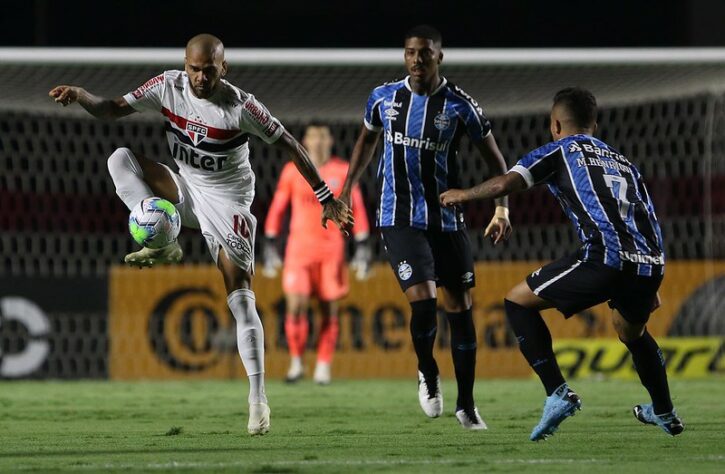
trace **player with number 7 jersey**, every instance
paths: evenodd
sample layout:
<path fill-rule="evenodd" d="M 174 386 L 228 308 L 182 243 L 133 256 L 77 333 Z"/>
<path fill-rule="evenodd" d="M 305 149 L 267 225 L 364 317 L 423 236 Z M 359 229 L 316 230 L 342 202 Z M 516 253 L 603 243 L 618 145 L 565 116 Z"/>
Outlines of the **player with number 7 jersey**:
<path fill-rule="evenodd" d="M 616 150 L 597 138 L 583 134 L 574 134 L 540 147 L 521 158 L 511 171 L 520 174 L 528 187 L 541 183 L 546 184 L 573 222 L 579 237 L 582 242 L 581 257 L 583 261 L 592 260 L 620 270 L 628 263 L 635 264 L 637 275 L 649 276 L 663 273 L 664 253 L 660 228 L 656 218 L 653 206 L 638 169 Z"/>
<path fill-rule="evenodd" d="M 632 361 L 642 383 L 649 393 L 652 403 L 636 405 L 633 410 L 635 418 L 642 423 L 658 426 L 669 435 L 679 435 L 685 427 L 674 408 L 669 390 L 664 355 L 646 327 L 651 314 L 660 304 L 657 291 L 663 279 L 665 259 L 662 236 L 652 202 L 638 169 L 616 150 L 595 137 L 597 110 L 596 99 L 590 91 L 574 87 L 560 90 L 555 96 L 550 118 L 552 141 L 526 155 L 505 175 L 492 179 L 466 190 L 453 189 L 440 194 L 441 205 L 449 206 L 476 199 L 496 198 L 540 184 L 546 184 L 573 223 L 582 242 L 581 248 L 573 254 L 543 266 L 509 291 L 504 301 L 507 320 L 517 339 L 522 353 L 541 380 L 547 396 L 541 421 L 533 429 L 529 439 L 536 441 L 552 436 L 561 422 L 581 408 L 583 402 L 565 381 L 554 354 L 551 335 L 539 311 L 555 306 L 566 318 L 606 301 L 612 309 L 612 320 L 615 331 L 632 355 Z"/>

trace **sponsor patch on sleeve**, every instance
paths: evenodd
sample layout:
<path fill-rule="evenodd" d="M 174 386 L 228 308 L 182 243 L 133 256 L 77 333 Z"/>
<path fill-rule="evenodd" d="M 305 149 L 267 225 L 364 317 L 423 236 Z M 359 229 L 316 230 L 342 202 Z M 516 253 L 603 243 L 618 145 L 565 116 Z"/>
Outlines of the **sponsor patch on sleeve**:
<path fill-rule="evenodd" d="M 262 126 L 268 126 L 270 121 L 270 114 L 266 110 L 253 100 L 247 100 L 244 104 L 243 108 L 252 120 L 256 122 Z"/>
<path fill-rule="evenodd" d="M 132 92 L 133 96 L 137 99 L 139 99 L 145 95 L 145 93 L 163 83 L 164 79 L 164 75 L 162 74 L 152 78 Z"/>

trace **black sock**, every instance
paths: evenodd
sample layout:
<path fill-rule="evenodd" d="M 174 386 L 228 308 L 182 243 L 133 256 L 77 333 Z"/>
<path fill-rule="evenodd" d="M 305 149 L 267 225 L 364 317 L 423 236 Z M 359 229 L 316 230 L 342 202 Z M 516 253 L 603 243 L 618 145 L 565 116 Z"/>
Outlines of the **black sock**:
<path fill-rule="evenodd" d="M 458 390 L 457 409 L 473 410 L 474 406 L 473 390 L 475 378 L 475 373 L 477 349 L 475 328 L 472 317 L 472 309 L 456 313 L 446 313 L 450 326 L 451 342 L 451 349 Z"/>
<path fill-rule="evenodd" d="M 631 354 L 635 368 L 643 385 L 647 390 L 651 397 L 655 414 L 665 414 L 671 412 L 673 408 L 672 402 L 670 396 L 666 371 L 665 366 L 665 360 L 661 350 L 655 340 L 645 328 L 644 334 L 639 338 L 631 342 L 623 342 L 627 347 Z"/>
<path fill-rule="evenodd" d="M 412 313 L 410 325 L 410 330 L 414 347 L 418 360 L 418 370 L 423 373 L 427 379 L 437 376 L 439 372 L 436 362 L 433 356 L 433 351 L 437 330 L 437 301 L 434 297 L 433 299 L 422 300 L 411 303 Z"/>
<path fill-rule="evenodd" d="M 538 311 L 526 308 L 505 298 L 504 303 L 508 322 L 517 338 L 520 350 L 532 368 L 540 378 L 545 388 L 547 396 L 551 395 L 558 387 L 562 385 L 565 381 L 557 362 L 553 351 L 551 335 L 543 319 Z"/>

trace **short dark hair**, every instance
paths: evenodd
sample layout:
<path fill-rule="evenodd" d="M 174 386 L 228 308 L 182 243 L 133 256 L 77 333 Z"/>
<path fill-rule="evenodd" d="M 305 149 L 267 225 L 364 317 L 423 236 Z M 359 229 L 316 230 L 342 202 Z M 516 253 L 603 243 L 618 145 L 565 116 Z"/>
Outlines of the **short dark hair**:
<path fill-rule="evenodd" d="M 326 128 L 330 129 L 330 124 L 320 119 L 312 119 L 305 124 L 303 132 L 305 132 L 310 128 Z"/>
<path fill-rule="evenodd" d="M 332 132 L 330 124 L 320 119 L 315 118 L 310 120 L 305 123 L 300 135 L 299 140 L 301 141 L 307 133 L 310 128 L 327 128 L 331 132 Z"/>
<path fill-rule="evenodd" d="M 442 36 L 439 30 L 429 25 L 425 24 L 421 24 L 414 27 L 408 30 L 406 34 L 404 39 L 406 40 L 413 37 L 428 39 L 432 41 L 439 46 L 442 45 Z"/>
<path fill-rule="evenodd" d="M 568 87 L 561 90 L 556 93 L 553 100 L 554 106 L 559 105 L 565 106 L 570 113 L 577 126 L 581 128 L 590 128 L 596 123 L 597 115 L 597 104 L 596 99 L 592 92 L 586 89 L 579 87 Z"/>

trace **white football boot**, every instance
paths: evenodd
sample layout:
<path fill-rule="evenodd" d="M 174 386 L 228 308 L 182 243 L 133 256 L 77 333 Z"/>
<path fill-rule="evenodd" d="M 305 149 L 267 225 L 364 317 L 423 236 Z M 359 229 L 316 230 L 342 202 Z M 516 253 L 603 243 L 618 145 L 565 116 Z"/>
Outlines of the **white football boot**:
<path fill-rule="evenodd" d="M 324 362 L 317 362 L 314 373 L 313 378 L 314 382 L 320 385 L 329 385 L 331 381 L 331 370 L 330 363 Z"/>
<path fill-rule="evenodd" d="M 475 406 L 472 413 L 466 410 L 462 409 L 456 411 L 455 415 L 461 425 L 464 429 L 473 430 L 487 430 L 488 428 L 485 422 L 481 418 L 477 408 Z"/>
<path fill-rule="evenodd" d="M 433 418 L 441 416 L 443 412 L 443 400 L 440 388 L 440 378 L 437 374 L 435 381 L 435 386 L 429 389 L 422 372 L 418 371 L 418 393 L 420 405 L 425 414 L 429 417 Z"/>
<path fill-rule="evenodd" d="M 249 405 L 249 420 L 247 428 L 249 435 L 263 435 L 270 431 L 270 411 L 269 406 L 265 403 L 255 403 Z"/>
<path fill-rule="evenodd" d="M 284 382 L 291 383 L 295 383 L 299 381 L 303 378 L 304 374 L 304 368 L 301 357 L 291 357 L 290 362 L 290 366 Z"/>
<path fill-rule="evenodd" d="M 133 252 L 125 256 L 124 260 L 128 265 L 135 266 L 140 268 L 145 267 L 151 267 L 157 264 L 171 264 L 180 262 L 183 257 L 183 250 L 176 240 L 166 246 L 158 249 L 144 248 L 136 252 Z"/>

